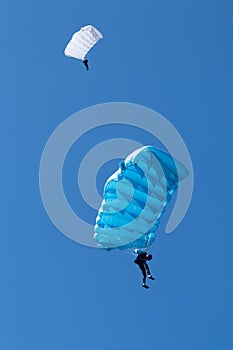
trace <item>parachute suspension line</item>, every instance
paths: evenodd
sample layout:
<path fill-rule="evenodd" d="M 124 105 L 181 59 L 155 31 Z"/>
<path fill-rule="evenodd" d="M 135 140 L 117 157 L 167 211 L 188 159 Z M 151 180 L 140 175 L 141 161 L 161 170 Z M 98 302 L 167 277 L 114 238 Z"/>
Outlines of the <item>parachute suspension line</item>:
<path fill-rule="evenodd" d="M 135 253 L 135 249 L 131 248 L 128 248 L 127 251 L 128 254 L 135 256 L 138 255 Z"/>

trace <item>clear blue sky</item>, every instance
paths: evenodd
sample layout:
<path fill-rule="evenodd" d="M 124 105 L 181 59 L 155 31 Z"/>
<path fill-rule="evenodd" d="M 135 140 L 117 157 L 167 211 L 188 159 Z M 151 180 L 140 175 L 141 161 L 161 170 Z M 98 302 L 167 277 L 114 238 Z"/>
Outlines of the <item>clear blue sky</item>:
<path fill-rule="evenodd" d="M 232 14 L 233 6 L 231 0 L 181 0 L 145 1 L 131 0 L 105 1 L 5 0 L 0 4 L 1 70 L 1 138 L 2 160 L 1 181 L 2 201 L 1 208 L 2 226 L 0 242 L 0 348 L 4 350 L 62 350 L 85 349 L 138 350 L 145 347 L 162 350 L 229 350 L 233 348 L 233 293 L 232 270 L 233 263 L 232 196 L 232 139 L 233 115 L 232 92 L 233 85 Z M 151 250 L 155 258 L 150 265 L 157 279 L 148 291 L 140 287 L 141 277 L 130 255 L 116 251 L 110 253 L 81 246 L 64 237 L 51 223 L 42 205 L 38 183 L 38 172 L 41 153 L 48 138 L 55 128 L 69 116 L 85 107 L 104 102 L 114 101 L 134 102 L 154 109 L 169 119 L 183 137 L 192 157 L 195 175 L 195 189 L 188 213 L 173 235 L 163 234 L 167 216 L 162 221 L 157 242 Z M 104 34 L 104 38 L 89 55 L 91 70 L 87 73 L 80 62 L 64 57 L 63 50 L 72 33 L 87 24 L 93 24 Z"/>

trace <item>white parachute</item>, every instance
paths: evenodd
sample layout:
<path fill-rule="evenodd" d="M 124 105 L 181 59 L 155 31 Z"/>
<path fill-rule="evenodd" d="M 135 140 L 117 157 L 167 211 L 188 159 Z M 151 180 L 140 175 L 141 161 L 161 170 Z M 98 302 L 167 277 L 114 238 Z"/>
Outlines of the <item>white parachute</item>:
<path fill-rule="evenodd" d="M 89 51 L 99 40 L 103 38 L 102 34 L 93 26 L 91 25 L 86 25 L 88 26 L 83 27 L 77 32 L 73 34 L 72 38 L 68 44 L 67 45 L 64 51 L 65 55 L 69 57 L 73 57 L 82 60 L 84 60 L 86 56 Z"/>

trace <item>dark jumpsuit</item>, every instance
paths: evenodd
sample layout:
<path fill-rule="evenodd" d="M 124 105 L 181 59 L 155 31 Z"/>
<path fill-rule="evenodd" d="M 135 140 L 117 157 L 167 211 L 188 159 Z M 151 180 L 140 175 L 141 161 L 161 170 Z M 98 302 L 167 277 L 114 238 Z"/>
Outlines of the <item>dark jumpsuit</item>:
<path fill-rule="evenodd" d="M 89 70 L 88 61 L 87 59 L 84 59 L 83 62 L 86 68 L 86 70 Z"/>
<path fill-rule="evenodd" d="M 150 275 L 150 272 L 149 267 L 146 261 L 148 260 L 147 257 L 147 253 L 145 252 L 141 252 L 143 253 L 139 253 L 137 257 L 134 261 L 139 267 L 141 269 L 143 276 L 143 284 L 147 283 L 146 282 L 146 278 L 147 274 Z"/>

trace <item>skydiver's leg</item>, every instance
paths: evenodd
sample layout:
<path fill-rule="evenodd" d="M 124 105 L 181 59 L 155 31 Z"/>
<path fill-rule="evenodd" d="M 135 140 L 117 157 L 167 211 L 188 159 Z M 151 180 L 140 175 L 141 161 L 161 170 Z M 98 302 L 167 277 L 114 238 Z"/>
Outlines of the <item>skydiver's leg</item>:
<path fill-rule="evenodd" d="M 146 270 L 144 264 L 140 264 L 139 266 L 142 272 L 143 278 L 143 285 L 147 284 L 146 283 L 146 275 L 147 277 Z"/>
<path fill-rule="evenodd" d="M 154 280 L 156 279 L 150 274 L 150 270 L 148 265 L 145 261 L 145 268 L 149 279 Z"/>
<path fill-rule="evenodd" d="M 145 269 L 149 277 L 150 275 L 150 270 L 148 265 L 145 261 L 144 266 L 145 264 Z"/>

